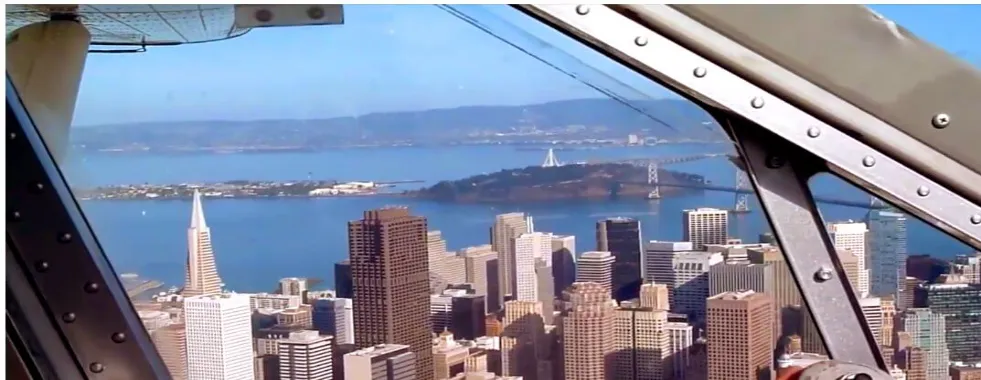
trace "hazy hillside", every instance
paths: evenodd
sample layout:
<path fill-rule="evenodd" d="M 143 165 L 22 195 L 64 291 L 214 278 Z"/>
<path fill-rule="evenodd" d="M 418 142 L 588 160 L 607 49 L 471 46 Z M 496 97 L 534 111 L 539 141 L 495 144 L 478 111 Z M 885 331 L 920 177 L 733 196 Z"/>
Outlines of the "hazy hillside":
<path fill-rule="evenodd" d="M 541 131 L 578 125 L 587 127 L 583 134 L 622 137 L 629 133 L 636 133 L 646 130 L 644 134 L 674 138 L 684 135 L 703 139 L 718 132 L 706 130 L 700 123 L 711 119 L 701 109 L 687 101 L 671 99 L 633 102 L 628 106 L 611 99 L 583 99 L 522 106 L 479 106 L 409 112 L 375 113 L 356 118 L 352 117 L 306 120 L 204 121 L 145 123 L 78 127 L 73 129 L 72 142 L 88 150 L 140 146 L 162 149 L 178 147 L 189 148 L 251 146 L 319 148 L 347 144 L 402 141 L 431 142 L 459 141 L 494 132 L 509 132 L 533 126 Z M 684 132 L 673 132 L 669 126 Z"/>

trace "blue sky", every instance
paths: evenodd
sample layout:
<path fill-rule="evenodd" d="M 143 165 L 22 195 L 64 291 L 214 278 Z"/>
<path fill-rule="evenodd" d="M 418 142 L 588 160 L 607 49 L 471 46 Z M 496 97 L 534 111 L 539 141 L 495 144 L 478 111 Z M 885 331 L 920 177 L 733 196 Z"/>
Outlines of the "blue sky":
<path fill-rule="evenodd" d="M 154 48 L 143 54 L 95 54 L 88 58 L 75 115 L 75 125 L 182 120 L 245 120 L 275 118 L 309 118 L 362 115 L 370 112 L 438 108 L 466 105 L 530 104 L 555 100 L 606 96 L 435 6 L 345 6 L 345 26 L 258 29 L 231 40 L 204 44 Z M 670 93 L 505 6 L 464 6 L 458 8 L 527 50 L 566 71 L 573 71 L 628 99 L 665 97 Z M 981 6 L 889 6 L 872 7 L 923 38 L 981 66 Z"/>

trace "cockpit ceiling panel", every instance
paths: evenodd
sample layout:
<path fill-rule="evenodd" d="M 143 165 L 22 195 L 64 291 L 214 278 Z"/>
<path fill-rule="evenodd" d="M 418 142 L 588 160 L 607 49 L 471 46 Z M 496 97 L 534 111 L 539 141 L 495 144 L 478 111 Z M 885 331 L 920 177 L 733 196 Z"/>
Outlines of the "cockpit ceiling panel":
<path fill-rule="evenodd" d="M 191 43 L 212 41 L 235 37 L 245 33 L 249 30 L 235 27 L 235 5 L 6 5 L 6 30 L 7 34 L 26 25 L 49 20 L 52 14 L 63 13 L 76 13 L 81 21 L 91 31 L 93 44 L 130 45 L 150 45 Z"/>
<path fill-rule="evenodd" d="M 873 115 L 976 172 L 981 174 L 981 150 L 977 146 L 981 133 L 977 126 L 981 124 L 981 69 L 922 39 L 863 5 L 703 5 L 672 5 L 675 9 L 767 59 Z M 938 126 L 933 120 L 941 115 L 949 121 Z"/>

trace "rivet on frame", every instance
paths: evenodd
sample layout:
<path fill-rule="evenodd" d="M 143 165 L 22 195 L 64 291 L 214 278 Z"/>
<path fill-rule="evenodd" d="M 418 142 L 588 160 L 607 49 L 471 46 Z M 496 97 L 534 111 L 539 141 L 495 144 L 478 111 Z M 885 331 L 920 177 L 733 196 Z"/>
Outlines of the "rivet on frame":
<path fill-rule="evenodd" d="M 865 156 L 862 161 L 862 164 L 866 167 L 871 167 L 875 165 L 876 161 L 873 156 Z"/>
<path fill-rule="evenodd" d="M 76 314 L 71 312 L 67 312 L 69 313 L 64 313 L 62 316 L 62 320 L 66 323 L 71 323 L 75 322 L 76 318 Z"/>
<path fill-rule="evenodd" d="M 815 274 L 815 278 L 820 282 L 831 280 L 833 276 L 833 271 L 829 268 L 825 267 L 821 267 Z"/>
<path fill-rule="evenodd" d="M 816 137 L 820 136 L 821 130 L 817 127 L 809 127 L 807 131 L 807 135 L 812 138 L 816 138 Z"/>
<path fill-rule="evenodd" d="M 950 116 L 945 113 L 940 113 L 935 115 L 932 119 L 932 123 L 934 127 L 939 129 L 946 128 L 950 123 Z"/>
<path fill-rule="evenodd" d="M 764 107 L 765 103 L 762 97 L 754 97 L 751 102 L 751 106 L 758 109 Z"/>
<path fill-rule="evenodd" d="M 698 78 L 702 78 L 706 76 L 707 72 L 707 69 L 703 67 L 696 67 L 693 72 L 694 76 Z"/>
<path fill-rule="evenodd" d="M 89 282 L 85 284 L 84 288 L 85 292 L 90 293 L 94 293 L 98 292 L 99 288 L 100 288 L 98 284 L 93 282 Z"/>
<path fill-rule="evenodd" d="M 925 197 L 929 195 L 930 191 L 928 187 L 924 186 L 921 186 L 917 188 L 917 194 L 922 197 Z"/>
<path fill-rule="evenodd" d="M 118 343 L 122 343 L 126 341 L 126 334 L 122 332 L 117 332 L 113 334 L 112 333 L 111 339 L 113 342 Z"/>
<path fill-rule="evenodd" d="M 35 266 L 36 271 L 41 272 L 46 272 L 49 268 L 50 270 L 50 265 L 47 261 L 41 260 L 36 263 Z"/>
<path fill-rule="evenodd" d="M 94 373 L 99 373 L 103 372 L 105 368 L 104 365 L 98 362 L 94 362 L 89 365 L 89 370 Z"/>
<path fill-rule="evenodd" d="M 16 139 L 17 135 L 15 132 L 10 132 L 9 135 L 9 139 L 12 140 Z"/>
<path fill-rule="evenodd" d="M 13 221 L 17 221 L 21 219 L 22 218 L 22 214 L 18 211 L 13 211 L 8 215 L 10 215 L 10 219 Z"/>
<path fill-rule="evenodd" d="M 576 8 L 576 12 L 580 15 L 585 15 L 589 13 L 590 9 L 587 5 L 578 5 Z"/>
<path fill-rule="evenodd" d="M 970 219 L 971 223 L 976 225 L 981 224 L 981 214 L 973 214 Z"/>
<path fill-rule="evenodd" d="M 62 243 L 67 243 L 71 242 L 73 236 L 69 233 L 60 233 L 58 237 L 58 241 Z"/>
<path fill-rule="evenodd" d="M 31 189 L 35 192 L 39 192 L 43 191 L 45 187 L 43 183 L 39 182 L 36 182 L 31 185 Z"/>
<path fill-rule="evenodd" d="M 646 38 L 642 36 L 639 36 L 635 38 L 635 44 L 639 46 L 646 46 L 648 42 L 647 38 Z"/>

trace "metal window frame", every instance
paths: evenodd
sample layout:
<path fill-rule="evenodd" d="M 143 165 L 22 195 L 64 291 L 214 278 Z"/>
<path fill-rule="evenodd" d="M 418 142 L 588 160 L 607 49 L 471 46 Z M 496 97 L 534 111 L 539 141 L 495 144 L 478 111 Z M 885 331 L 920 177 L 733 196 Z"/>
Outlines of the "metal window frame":
<path fill-rule="evenodd" d="M 20 318 L 11 318 L 19 334 L 32 337 L 45 356 L 55 379 L 166 379 L 170 377 L 110 263 L 104 254 L 62 175 L 22 103 L 8 75 L 6 86 L 7 158 L 7 282 L 11 297 L 8 302 L 8 315 L 13 308 L 26 314 Z"/>
<path fill-rule="evenodd" d="M 864 365 L 882 368 L 883 363 L 874 340 L 853 338 L 858 331 L 870 337 L 864 323 L 853 323 L 862 315 L 854 294 L 841 281 L 841 267 L 826 230 L 820 228 L 821 221 L 802 176 L 814 174 L 814 163 L 807 163 L 807 169 L 784 165 L 783 181 L 796 181 L 804 187 L 787 185 L 772 176 L 759 156 L 762 147 L 757 140 L 772 144 L 767 149 L 795 150 L 794 157 L 814 157 L 830 171 L 890 202 L 976 248 L 981 248 L 981 207 L 895 159 L 893 155 L 877 150 L 793 105 L 785 99 L 744 78 L 607 6 L 599 5 L 524 5 L 517 8 L 577 40 L 709 108 L 723 110 L 717 117 L 727 118 L 731 115 L 746 121 L 729 125 L 730 133 L 745 156 L 753 183 L 759 192 L 771 223 L 832 358 L 849 360 Z M 852 121 L 862 110 L 834 108 L 824 111 Z M 765 59 L 754 55 L 747 64 L 765 65 Z M 762 134 L 750 131 L 758 127 L 773 135 L 761 141 Z M 802 242 L 817 244 L 824 249 L 805 246 Z M 713 34 L 712 39 L 724 41 L 725 37 Z M 826 276 L 829 269 L 832 273 L 832 282 Z"/>

